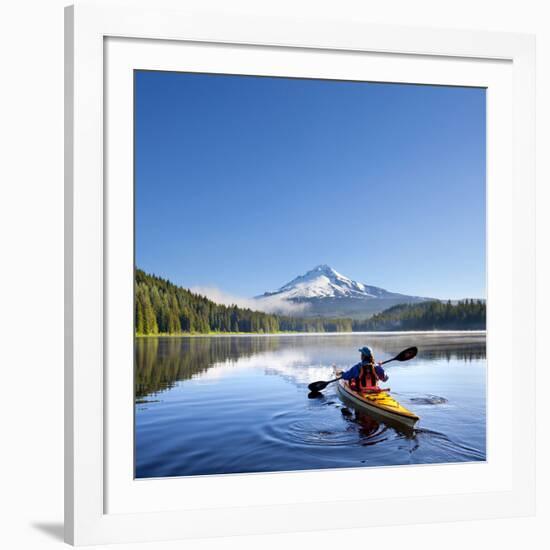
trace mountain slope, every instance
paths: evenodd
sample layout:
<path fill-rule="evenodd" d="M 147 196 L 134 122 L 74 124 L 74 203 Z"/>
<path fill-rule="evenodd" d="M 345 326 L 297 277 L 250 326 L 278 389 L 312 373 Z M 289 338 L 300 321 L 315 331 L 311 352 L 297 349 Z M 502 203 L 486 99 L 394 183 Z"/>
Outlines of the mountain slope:
<path fill-rule="evenodd" d="M 365 318 L 397 304 L 406 303 L 414 303 L 428 300 L 428 298 L 407 295 L 391 292 L 379 287 L 364 284 L 353 280 L 339 273 L 326 264 L 321 264 L 272 292 L 267 292 L 255 298 L 259 300 L 277 298 L 288 302 L 305 304 L 308 306 L 299 314 L 310 316 Z"/>

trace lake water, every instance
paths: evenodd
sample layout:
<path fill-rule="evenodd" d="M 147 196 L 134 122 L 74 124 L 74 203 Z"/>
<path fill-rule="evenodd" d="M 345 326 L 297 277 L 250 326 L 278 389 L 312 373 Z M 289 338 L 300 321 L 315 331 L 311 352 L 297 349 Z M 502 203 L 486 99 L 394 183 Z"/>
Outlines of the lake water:
<path fill-rule="evenodd" d="M 166 337 L 136 339 L 135 390 L 135 474 L 137 478 L 415 464 L 442 463 L 486 460 L 486 339 L 484 333 L 354 334 L 322 335 Z M 354 410 L 351 406 L 342 402 L 333 383 L 316 399 L 308 398 L 307 384 L 317 380 L 330 380 L 333 376 L 332 364 L 347 369 L 359 360 L 358 347 L 371 346 L 377 360 L 388 359 L 412 344 L 419 348 L 418 357 L 406 363 L 391 362 L 386 368 L 393 397 L 421 418 L 414 431 L 406 431 Z"/>

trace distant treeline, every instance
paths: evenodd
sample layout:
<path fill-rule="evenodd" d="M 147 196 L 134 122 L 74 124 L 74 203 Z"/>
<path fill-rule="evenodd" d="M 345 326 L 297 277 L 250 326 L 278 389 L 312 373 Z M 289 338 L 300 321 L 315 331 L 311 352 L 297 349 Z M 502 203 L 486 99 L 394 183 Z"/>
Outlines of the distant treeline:
<path fill-rule="evenodd" d="M 135 318 L 135 330 L 138 335 L 193 333 L 209 333 L 213 332 L 228 333 L 237 332 L 252 333 L 303 332 L 348 332 L 352 330 L 352 321 L 348 319 L 305 319 L 275 315 L 238 307 L 217 304 L 205 297 L 173 284 L 166 280 L 154 275 L 149 275 L 138 269 L 136 273 Z"/>
<path fill-rule="evenodd" d="M 486 326 L 486 303 L 480 300 L 463 300 L 455 304 L 441 301 L 431 301 L 412 304 L 403 304 L 394 306 L 363 321 L 354 321 L 353 326 L 354 331 L 416 330 L 484 330 Z"/>
<path fill-rule="evenodd" d="M 275 315 L 238 307 L 217 304 L 205 297 L 173 284 L 166 280 L 138 269 L 136 273 L 135 288 L 135 325 L 136 335 L 195 333 L 237 333 L 318 332 L 340 332 L 386 330 L 485 328 L 485 304 L 481 302 L 466 301 L 455 304 L 436 302 L 427 302 L 411 305 L 395 306 L 364 321 L 357 321 L 349 319 L 303 318 Z"/>

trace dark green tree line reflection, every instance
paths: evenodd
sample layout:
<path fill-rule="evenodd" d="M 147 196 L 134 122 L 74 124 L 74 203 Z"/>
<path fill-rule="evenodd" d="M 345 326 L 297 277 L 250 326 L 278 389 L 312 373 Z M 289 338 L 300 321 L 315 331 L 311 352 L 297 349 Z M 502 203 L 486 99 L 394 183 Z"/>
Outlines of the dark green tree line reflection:
<path fill-rule="evenodd" d="M 171 388 L 179 380 L 189 379 L 198 374 L 205 372 L 216 363 L 235 361 L 244 357 L 248 357 L 264 352 L 277 350 L 279 346 L 279 340 L 275 338 L 246 338 L 232 337 L 192 338 L 137 338 L 135 346 L 135 394 L 137 398 Z"/>
<path fill-rule="evenodd" d="M 158 393 L 173 387 L 177 381 L 186 380 L 205 372 L 216 364 L 230 364 L 244 358 L 248 358 L 268 352 L 286 351 L 290 350 L 302 353 L 309 363 L 329 365 L 334 359 L 334 346 L 341 348 L 344 357 L 357 346 L 357 336 L 339 336 L 337 341 L 327 336 L 308 336 L 236 337 L 161 337 L 137 338 L 135 342 L 135 397 L 138 401 L 149 395 Z M 418 360 L 460 360 L 468 362 L 486 358 L 485 335 L 472 336 L 450 335 L 442 341 L 439 335 L 423 335 L 421 340 L 418 335 L 411 334 L 400 337 L 377 335 L 365 335 L 365 342 L 372 346 L 377 358 L 384 359 L 394 355 L 402 349 L 412 345 L 418 345 L 419 349 Z M 327 359 L 330 351 L 332 359 Z"/>

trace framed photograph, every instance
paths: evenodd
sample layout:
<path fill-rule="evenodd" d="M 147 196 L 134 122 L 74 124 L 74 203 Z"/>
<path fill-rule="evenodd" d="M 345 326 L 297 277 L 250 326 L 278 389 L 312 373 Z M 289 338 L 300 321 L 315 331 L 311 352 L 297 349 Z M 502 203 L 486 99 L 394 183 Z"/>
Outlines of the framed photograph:
<path fill-rule="evenodd" d="M 265 18 L 260 12 L 236 15 L 209 12 L 197 3 L 82 4 L 66 8 L 66 541 L 79 545 L 525 515 L 534 513 L 534 260 L 534 38 L 525 35 L 369 26 L 335 15 L 334 20 Z"/>

